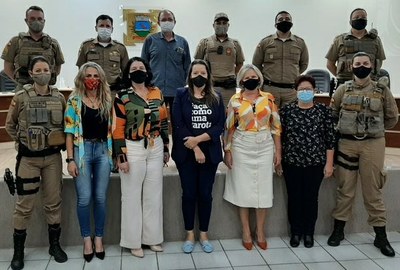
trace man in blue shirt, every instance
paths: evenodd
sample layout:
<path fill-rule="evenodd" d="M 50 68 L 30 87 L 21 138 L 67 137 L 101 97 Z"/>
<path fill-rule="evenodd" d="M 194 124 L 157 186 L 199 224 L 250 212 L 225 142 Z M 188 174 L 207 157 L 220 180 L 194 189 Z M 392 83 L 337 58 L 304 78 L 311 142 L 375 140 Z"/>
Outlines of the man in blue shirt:
<path fill-rule="evenodd" d="M 161 10 L 158 16 L 158 23 L 161 29 L 161 32 L 150 35 L 146 38 L 142 48 L 141 57 L 149 63 L 153 74 L 154 75 L 153 80 L 154 85 L 161 89 L 166 104 L 170 109 L 171 114 L 173 102 L 177 88 L 184 87 L 186 84 L 187 73 L 191 62 L 189 47 L 186 39 L 174 33 L 173 30 L 176 22 L 174 14 L 169 10 Z"/>

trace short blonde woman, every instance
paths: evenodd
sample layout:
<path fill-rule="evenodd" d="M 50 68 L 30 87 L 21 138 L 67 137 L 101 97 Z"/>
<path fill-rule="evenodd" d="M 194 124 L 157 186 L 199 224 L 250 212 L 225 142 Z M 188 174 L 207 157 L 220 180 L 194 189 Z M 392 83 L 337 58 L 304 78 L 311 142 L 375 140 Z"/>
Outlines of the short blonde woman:
<path fill-rule="evenodd" d="M 239 207 L 239 213 L 242 225 L 242 236 L 243 246 L 248 250 L 252 250 L 252 240 L 249 222 L 249 208 L 255 208 L 256 214 L 256 244 L 263 249 L 267 248 L 264 229 L 267 209 L 272 207 L 273 193 L 273 165 L 280 165 L 281 159 L 281 142 L 280 138 L 281 128 L 277 107 L 274 102 L 274 97 L 266 92 L 262 92 L 263 78 L 258 68 L 253 65 L 249 64 L 242 67 L 237 76 L 237 81 L 242 91 L 232 96 L 227 107 L 227 115 L 224 139 L 224 149 L 225 153 L 224 162 L 229 169 L 227 173 L 224 195 L 224 199 Z"/>
<path fill-rule="evenodd" d="M 88 62 L 81 66 L 75 80 L 75 88 L 68 99 L 65 115 L 65 125 L 68 172 L 74 178 L 77 195 L 77 212 L 82 236 L 84 240 L 83 258 L 88 262 L 92 260 L 94 252 L 99 259 L 104 260 L 105 253 L 102 241 L 104 229 L 106 210 L 106 198 L 112 165 L 111 112 L 111 99 L 110 90 L 103 69 L 97 64 L 93 62 Z M 93 199 L 93 211 L 95 227 L 94 244 L 92 242 L 90 220 L 90 206 Z"/>

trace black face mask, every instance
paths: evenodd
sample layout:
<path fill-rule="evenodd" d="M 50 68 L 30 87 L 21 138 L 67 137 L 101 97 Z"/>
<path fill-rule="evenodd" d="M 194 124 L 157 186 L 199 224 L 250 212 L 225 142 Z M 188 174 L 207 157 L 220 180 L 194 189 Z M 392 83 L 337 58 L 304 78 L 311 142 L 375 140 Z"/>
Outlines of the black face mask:
<path fill-rule="evenodd" d="M 198 76 L 191 79 L 194 85 L 199 88 L 204 87 L 207 82 L 208 79 L 200 75 L 198 75 Z"/>
<path fill-rule="evenodd" d="M 354 67 L 352 68 L 353 72 L 354 75 L 359 78 L 362 79 L 366 78 L 370 73 L 371 73 L 372 69 L 371 67 L 360 66 L 358 67 Z"/>
<path fill-rule="evenodd" d="M 365 28 L 367 24 L 367 20 L 365 19 L 355 19 L 357 20 L 353 20 L 351 21 L 351 25 L 354 29 L 358 30 L 362 30 L 365 29 Z"/>
<path fill-rule="evenodd" d="M 284 33 L 287 33 L 292 28 L 293 24 L 292 22 L 287 21 L 284 21 L 277 23 L 276 26 L 278 30 Z"/>
<path fill-rule="evenodd" d="M 245 81 L 243 81 L 243 85 L 245 89 L 250 90 L 255 90 L 259 84 L 260 82 L 260 80 L 258 79 L 249 79 Z"/>
<path fill-rule="evenodd" d="M 129 75 L 130 78 L 132 82 L 139 84 L 144 83 L 147 77 L 147 73 L 146 72 L 141 70 L 136 70 L 138 71 L 131 72 Z"/>

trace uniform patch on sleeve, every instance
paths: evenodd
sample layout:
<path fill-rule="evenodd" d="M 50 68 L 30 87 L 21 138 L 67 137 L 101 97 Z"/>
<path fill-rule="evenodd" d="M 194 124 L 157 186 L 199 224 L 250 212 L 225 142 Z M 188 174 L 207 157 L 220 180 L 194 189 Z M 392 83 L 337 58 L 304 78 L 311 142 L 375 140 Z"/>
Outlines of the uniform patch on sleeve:
<path fill-rule="evenodd" d="M 8 53 L 9 49 L 9 48 L 11 45 L 11 40 L 4 48 L 2 54 L 5 55 Z"/>

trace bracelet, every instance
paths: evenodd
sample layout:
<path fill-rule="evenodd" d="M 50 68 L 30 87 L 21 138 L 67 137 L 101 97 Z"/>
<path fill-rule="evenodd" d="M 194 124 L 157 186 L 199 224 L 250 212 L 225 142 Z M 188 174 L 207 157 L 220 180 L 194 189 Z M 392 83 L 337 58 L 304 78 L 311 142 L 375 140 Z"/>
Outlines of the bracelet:
<path fill-rule="evenodd" d="M 70 164 L 69 163 L 75 160 L 74 159 L 74 158 L 66 158 L 65 162 L 66 160 L 66 163 Z"/>

